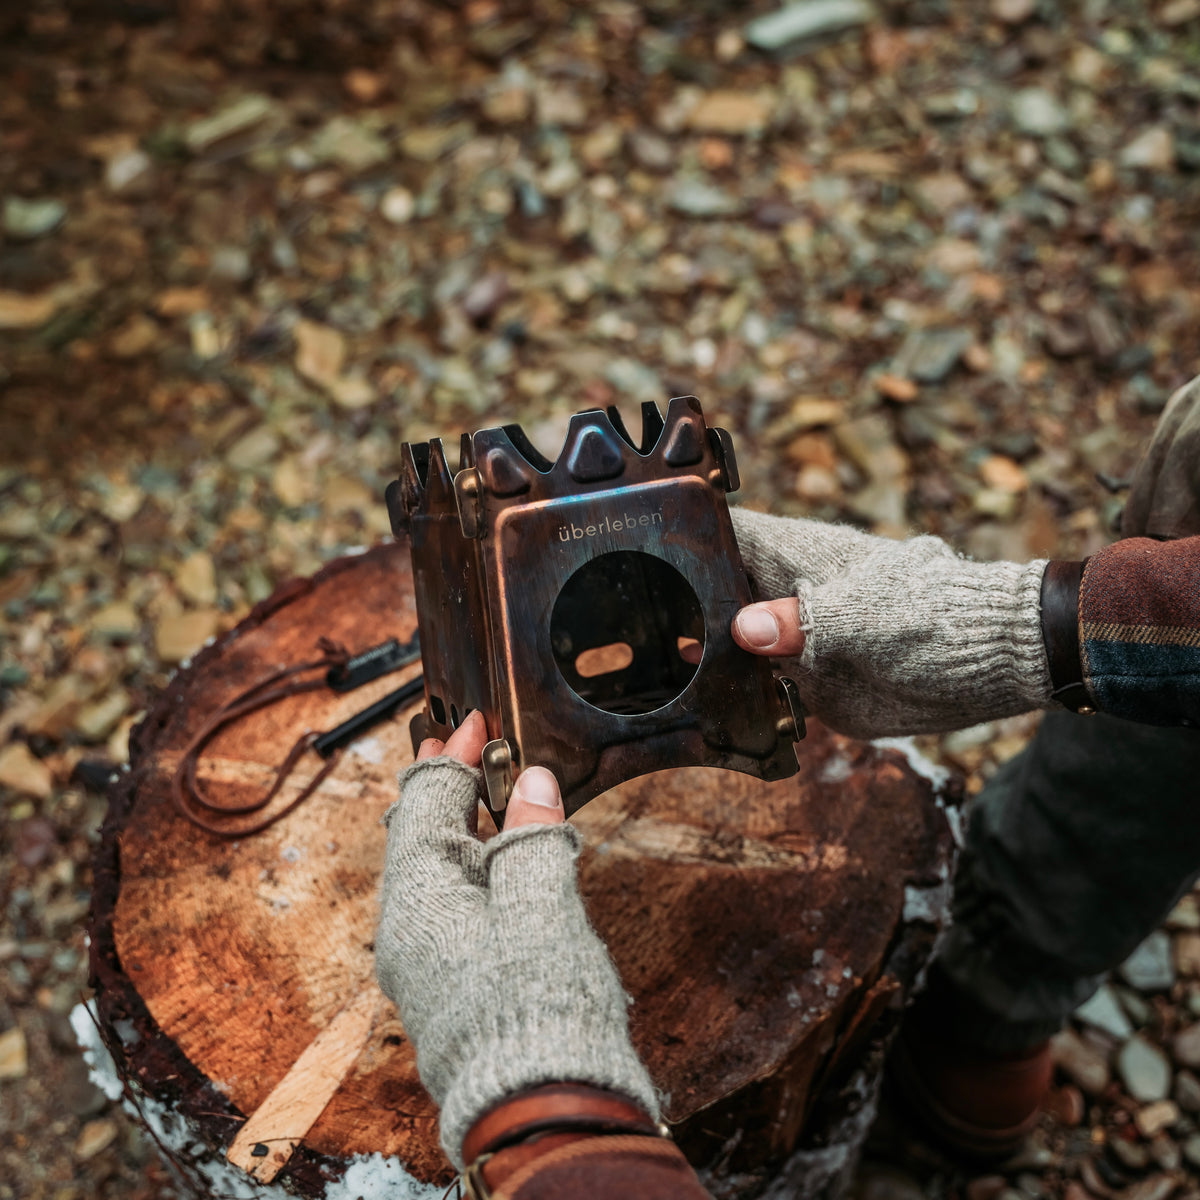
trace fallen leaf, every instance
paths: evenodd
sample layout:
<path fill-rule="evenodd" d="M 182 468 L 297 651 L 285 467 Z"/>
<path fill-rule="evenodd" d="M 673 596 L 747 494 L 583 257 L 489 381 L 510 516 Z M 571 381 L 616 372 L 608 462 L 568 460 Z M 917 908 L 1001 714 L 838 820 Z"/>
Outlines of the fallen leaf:
<path fill-rule="evenodd" d="M 19 1028 L 13 1028 L 0 1035 L 0 1079 L 16 1079 L 24 1077 L 28 1070 L 27 1046 L 23 1031 Z"/>
<path fill-rule="evenodd" d="M 120 1130 L 115 1122 L 107 1117 L 86 1122 L 82 1128 L 75 1144 L 74 1153 L 77 1160 L 86 1161 L 96 1156 L 114 1142 Z"/>
<path fill-rule="evenodd" d="M 904 403 L 912 402 L 918 396 L 918 387 L 913 381 L 898 375 L 888 373 L 884 373 L 875 377 L 874 384 L 877 390 L 883 395 L 893 400 Z"/>
<path fill-rule="evenodd" d="M 155 645 L 158 656 L 164 663 L 177 664 L 193 656 L 211 638 L 218 632 L 220 624 L 220 612 L 211 609 L 186 613 L 161 619 L 155 630 Z"/>
<path fill-rule="evenodd" d="M 328 326 L 307 320 L 299 320 L 293 331 L 296 342 L 295 368 L 303 377 L 323 386 L 340 376 L 346 360 L 346 346 L 344 337 L 339 331 Z"/>
<path fill-rule="evenodd" d="M 45 324 L 54 314 L 58 307 L 58 301 L 53 294 L 28 295 L 21 293 L 0 290 L 0 330 L 36 329 Z"/>
<path fill-rule="evenodd" d="M 991 455 L 980 464 L 980 478 L 989 487 L 1008 494 L 1017 494 L 1025 491 L 1029 484 L 1028 475 L 1022 467 L 1012 459 L 1002 455 Z"/>

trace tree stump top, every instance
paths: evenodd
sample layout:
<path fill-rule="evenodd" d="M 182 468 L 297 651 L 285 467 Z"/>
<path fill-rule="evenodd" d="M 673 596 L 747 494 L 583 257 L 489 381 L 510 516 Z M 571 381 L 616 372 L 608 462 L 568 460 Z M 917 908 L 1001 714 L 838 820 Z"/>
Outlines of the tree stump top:
<path fill-rule="evenodd" d="M 294 1191 L 318 1196 L 356 1154 L 397 1156 L 413 1179 L 443 1188 L 453 1176 L 437 1142 L 436 1110 L 420 1083 L 403 1026 L 375 984 L 372 948 L 385 837 L 380 818 L 395 796 L 395 776 L 412 758 L 405 710 L 352 745 L 314 795 L 261 834 L 226 843 L 183 820 L 170 799 L 171 776 L 190 737 L 220 704 L 278 667 L 311 658 L 318 635 L 339 639 L 353 651 L 415 631 L 415 613 L 406 546 L 393 544 L 331 565 L 313 579 L 289 585 L 178 674 L 133 737 L 130 770 L 115 788 L 99 854 L 92 931 L 92 964 L 102 1028 L 127 1083 L 177 1110 L 215 1151 L 223 1154 L 248 1117 L 272 1134 L 251 1167 L 268 1161 Z M 905 911 L 916 889 L 944 887 L 952 844 L 935 788 L 898 753 L 842 738 L 814 724 L 799 751 L 801 773 L 777 784 L 703 767 L 659 773 L 632 781 L 589 803 L 574 819 L 587 837 L 580 878 L 590 914 L 634 1000 L 632 1033 L 692 1161 L 708 1162 L 736 1127 L 740 1165 L 777 1161 L 795 1146 L 816 1099 L 885 1008 L 896 1008 L 928 951 L 933 931 Z M 231 805 L 260 796 L 298 733 L 332 727 L 420 671 L 420 663 L 341 697 L 323 688 L 255 713 L 218 736 L 201 757 L 200 774 L 210 794 Z M 275 802 L 286 803 L 320 763 L 310 754 Z"/>

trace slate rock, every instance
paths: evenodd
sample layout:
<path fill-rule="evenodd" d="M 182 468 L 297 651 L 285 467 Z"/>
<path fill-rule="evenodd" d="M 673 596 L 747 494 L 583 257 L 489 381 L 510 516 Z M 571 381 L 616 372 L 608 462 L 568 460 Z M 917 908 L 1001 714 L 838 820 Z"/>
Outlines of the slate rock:
<path fill-rule="evenodd" d="M 141 627 L 141 619 L 133 605 L 124 600 L 116 600 L 104 606 L 93 614 L 88 623 L 91 630 L 99 636 L 117 642 L 130 640 L 136 636 Z"/>
<path fill-rule="evenodd" d="M 1156 171 L 1167 171 L 1174 167 L 1176 154 L 1174 139 L 1170 130 L 1161 126 L 1155 126 L 1141 132 L 1121 150 L 1118 159 L 1121 166 Z"/>
<path fill-rule="evenodd" d="M 903 378 L 914 379 L 922 383 L 940 383 L 949 375 L 974 339 L 970 330 L 962 328 L 916 330 L 909 335 L 893 363 L 893 373 Z"/>
<path fill-rule="evenodd" d="M 24 742 L 14 742 L 0 750 L 0 785 L 8 787 L 21 794 L 39 799 L 46 799 L 51 795 L 53 786 L 52 774 L 46 764 L 34 756 Z"/>
<path fill-rule="evenodd" d="M 1142 993 L 1127 986 L 1114 986 L 1113 990 L 1117 997 L 1122 1007 L 1134 1025 L 1139 1028 L 1144 1027 L 1150 1023 L 1154 1015 L 1153 1007 Z"/>
<path fill-rule="evenodd" d="M 105 183 L 107 188 L 114 193 L 120 195 L 133 191 L 148 180 L 153 165 L 150 156 L 140 149 L 131 148 L 115 154 L 105 162 Z"/>
<path fill-rule="evenodd" d="M 235 441 L 226 454 L 227 464 L 237 470 L 251 470 L 265 465 L 275 457 L 279 449 L 280 444 L 278 436 L 265 423 L 251 430 Z"/>
<path fill-rule="evenodd" d="M 93 743 L 104 741 L 130 709 L 132 704 L 130 694 L 123 689 L 116 689 L 99 699 L 82 707 L 75 718 L 75 729 L 84 742 Z"/>
<path fill-rule="evenodd" d="M 18 1027 L 0 1034 L 0 1080 L 9 1080 L 23 1078 L 28 1072 L 28 1054 L 25 1036 L 22 1030 Z"/>
<path fill-rule="evenodd" d="M 185 598 L 198 606 L 211 606 L 217 601 L 217 591 L 215 573 L 215 566 L 211 555 L 201 549 L 190 555 L 181 563 L 174 576 L 175 585 Z"/>
<path fill-rule="evenodd" d="M 94 1117 L 107 1107 L 108 1100 L 103 1091 L 91 1082 L 87 1065 L 77 1054 L 77 1048 L 72 1045 L 75 1055 L 64 1062 L 62 1068 L 62 1082 L 57 1093 L 68 1112 L 78 1117 Z"/>
<path fill-rule="evenodd" d="M 1121 1167 L 1128 1171 L 1139 1172 L 1145 1170 L 1149 1163 L 1149 1154 L 1146 1147 L 1138 1142 L 1119 1137 L 1113 1137 L 1109 1142 L 1109 1152 Z"/>
<path fill-rule="evenodd" d="M 659 135 L 639 129 L 630 135 L 629 144 L 630 151 L 637 164 L 647 170 L 659 172 L 669 170 L 674 162 L 674 151 L 670 142 Z"/>
<path fill-rule="evenodd" d="M 1192 1167 L 1196 1168 L 1200 1168 L 1200 1133 L 1191 1135 L 1183 1144 L 1182 1149 L 1183 1156 Z"/>
<path fill-rule="evenodd" d="M 1180 1111 L 1178 1105 L 1170 1099 L 1163 1099 L 1149 1104 L 1138 1110 L 1134 1117 L 1135 1125 L 1140 1135 L 1147 1140 L 1151 1140 L 1177 1123 L 1180 1117 Z"/>
<path fill-rule="evenodd" d="M 1194 1069 L 1200 1069 L 1200 1021 L 1187 1027 L 1176 1034 L 1172 1042 L 1172 1053 L 1176 1062 L 1182 1066 Z"/>
<path fill-rule="evenodd" d="M 1125 347 L 1127 340 L 1120 324 L 1108 308 L 1100 304 L 1094 304 L 1084 311 L 1084 321 L 1095 357 L 1104 362 L 1113 361 Z"/>
<path fill-rule="evenodd" d="M 1133 987 L 1143 992 L 1165 991 L 1173 985 L 1175 977 L 1170 936 L 1165 931 L 1156 930 L 1140 944 L 1119 969 L 1120 976 Z"/>
<path fill-rule="evenodd" d="M 1166 919 L 1165 926 L 1168 930 L 1179 931 L 1200 931 L 1200 906 L 1194 893 L 1189 893 L 1182 898 Z"/>
<path fill-rule="evenodd" d="M 293 328 L 296 347 L 295 364 L 297 370 L 303 377 L 323 386 L 340 376 L 346 363 L 347 347 L 343 334 L 333 327 L 302 318 Z"/>
<path fill-rule="evenodd" d="M 269 96 L 258 94 L 248 94 L 233 101 L 210 116 L 198 119 L 187 126 L 184 132 L 184 141 L 188 149 L 195 153 L 200 153 L 226 138 L 253 128 L 274 111 L 274 103 Z"/>
<path fill-rule="evenodd" d="M 638 402 L 653 401 L 661 401 L 665 393 L 665 387 L 656 372 L 636 359 L 630 358 L 615 358 L 605 369 L 605 379 L 621 392 Z"/>
<path fill-rule="evenodd" d="M 750 22 L 744 27 L 743 36 L 748 44 L 763 51 L 777 51 L 794 43 L 824 36 L 850 29 L 868 22 L 876 15 L 873 6 L 863 0 L 802 0 L 782 7 Z"/>
<path fill-rule="evenodd" d="M 1176 1073 L 1172 1096 L 1183 1111 L 1194 1114 L 1200 1114 L 1200 1080 L 1189 1071 L 1185 1070 Z"/>
<path fill-rule="evenodd" d="M 347 115 L 339 115 L 330 119 L 313 137 L 310 143 L 310 150 L 316 161 L 333 163 L 352 172 L 361 172 L 384 162 L 392 155 L 388 142 L 363 122 Z"/>
<path fill-rule="evenodd" d="M 220 613 L 212 609 L 185 613 L 160 619 L 155 630 L 155 649 L 160 659 L 165 663 L 176 664 L 192 657 L 208 640 L 216 635 L 220 626 Z"/>
<path fill-rule="evenodd" d="M 380 200 L 379 210 L 384 219 L 393 224 L 402 225 L 407 223 L 415 216 L 416 202 L 413 193 L 406 188 L 397 186 L 384 193 Z"/>
<path fill-rule="evenodd" d="M 1167 1133 L 1160 1133 L 1152 1139 L 1149 1147 L 1152 1160 L 1163 1170 L 1170 1172 L 1177 1171 L 1182 1164 L 1182 1154 L 1179 1146 Z"/>
<path fill-rule="evenodd" d="M 1044 1107 L 1059 1123 L 1068 1128 L 1073 1128 L 1082 1124 L 1086 1116 L 1087 1109 L 1086 1102 L 1080 1089 L 1070 1084 L 1051 1090 L 1044 1103 Z"/>
<path fill-rule="evenodd" d="M 20 822 L 16 829 L 13 841 L 14 854 L 20 864 L 28 868 L 35 868 L 54 857 L 59 846 L 57 829 L 51 821 L 42 816 L 32 816 Z"/>
<path fill-rule="evenodd" d="M 1175 935 L 1174 939 L 1173 958 L 1175 968 L 1180 975 L 1191 978 L 1200 977 L 1200 933 L 1186 932 Z"/>
<path fill-rule="evenodd" d="M 1087 1095 L 1094 1097 L 1100 1095 L 1108 1085 L 1110 1078 L 1109 1062 L 1102 1053 L 1072 1030 L 1068 1029 L 1062 1031 L 1051 1039 L 1051 1049 L 1055 1065 Z"/>
<path fill-rule="evenodd" d="M 1082 319 L 1074 314 L 1068 314 L 1061 318 L 1048 318 L 1045 324 L 1044 339 L 1047 350 L 1056 358 L 1065 359 L 1074 357 L 1084 352 L 1089 343 L 1087 330 Z"/>
<path fill-rule="evenodd" d="M 1170 1174 L 1159 1174 L 1138 1182 L 1125 1189 L 1121 1194 L 1123 1200 L 1167 1200 L 1175 1192 L 1178 1182 L 1177 1178 Z"/>
<path fill-rule="evenodd" d="M 511 289 L 507 274 L 503 272 L 497 271 L 486 274 L 472 283 L 460 299 L 460 306 L 467 317 L 474 321 L 482 321 L 492 314 L 508 296 Z"/>
<path fill-rule="evenodd" d="M 745 204 L 740 197 L 713 184 L 694 178 L 683 178 L 675 181 L 668 194 L 668 204 L 676 212 L 686 216 L 703 217 L 723 217 L 736 215 L 743 211 Z"/>
<path fill-rule="evenodd" d="M 1172 1073 L 1170 1064 L 1163 1051 L 1140 1035 L 1135 1035 L 1122 1046 L 1116 1057 L 1116 1069 L 1128 1093 L 1141 1104 L 1149 1104 L 1166 1098 L 1171 1091 Z"/>
<path fill-rule="evenodd" d="M 1175 155 L 1179 165 L 1192 170 L 1200 169 L 1200 136 L 1183 134 L 1175 138 Z"/>
<path fill-rule="evenodd" d="M 772 116 L 773 104 L 770 95 L 724 90 L 707 94 L 687 117 L 690 128 L 698 132 L 736 136 L 759 134 L 766 128 Z"/>
<path fill-rule="evenodd" d="M 1028 20 L 1033 14 L 1037 6 L 1037 0 L 990 0 L 989 13 L 993 18 L 1006 25 L 1018 25 Z"/>
<path fill-rule="evenodd" d="M 1114 992 L 1108 984 L 1103 984 L 1090 999 L 1076 1009 L 1073 1016 L 1084 1023 L 1110 1035 L 1122 1042 L 1132 1036 L 1134 1029 L 1126 1014 L 1121 1007 Z"/>
<path fill-rule="evenodd" d="M 1054 1162 L 1056 1158 L 1055 1151 L 1047 1144 L 1042 1130 L 1034 1130 L 1025 1140 L 1015 1153 L 1003 1162 L 1003 1170 L 1007 1173 L 1042 1171 Z"/>
<path fill-rule="evenodd" d="M 1064 132 L 1070 125 L 1069 115 L 1060 102 L 1049 92 L 1041 88 L 1031 87 L 1015 92 L 1010 103 L 1010 111 L 1015 125 L 1020 132 L 1037 136 L 1047 136 Z"/>
<path fill-rule="evenodd" d="M 116 1139 L 119 1133 L 119 1127 L 115 1121 L 110 1118 L 99 1118 L 85 1122 L 74 1145 L 74 1156 L 80 1163 L 91 1159 L 110 1146 Z"/>
<path fill-rule="evenodd" d="M 3 216 L 3 225 L 6 233 L 17 239 L 32 240 L 46 235 L 58 227 L 65 218 L 67 211 L 66 205 L 54 198 L 26 199 L 16 196 L 7 196 L 4 201 Z"/>

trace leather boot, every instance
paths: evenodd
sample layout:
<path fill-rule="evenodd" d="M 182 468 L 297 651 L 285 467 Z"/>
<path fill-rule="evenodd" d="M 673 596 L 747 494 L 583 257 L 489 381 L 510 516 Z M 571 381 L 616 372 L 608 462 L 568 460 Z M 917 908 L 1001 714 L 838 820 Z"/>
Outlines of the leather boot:
<path fill-rule="evenodd" d="M 1004 1158 L 1014 1152 L 1034 1126 L 1052 1079 L 1053 1066 L 1048 1042 L 1018 1055 L 995 1056 L 933 1039 L 919 1029 L 905 1026 L 901 1031 L 891 1054 L 890 1074 L 901 1103 L 930 1134 L 952 1151 L 974 1158 Z"/>

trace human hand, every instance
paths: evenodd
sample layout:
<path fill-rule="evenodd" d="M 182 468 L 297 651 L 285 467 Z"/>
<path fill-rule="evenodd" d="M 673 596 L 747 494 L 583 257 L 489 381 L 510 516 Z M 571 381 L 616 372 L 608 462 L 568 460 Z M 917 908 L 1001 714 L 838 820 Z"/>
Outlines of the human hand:
<path fill-rule="evenodd" d="M 1145 536 L 1174 539 L 1200 534 L 1200 377 L 1177 391 L 1171 398 L 1156 427 L 1151 443 L 1135 472 L 1122 521 L 1123 537 Z"/>
<path fill-rule="evenodd" d="M 535 766 L 527 769 L 516 783 L 505 814 L 505 831 L 533 824 L 559 824 L 566 820 L 557 780 L 545 767 Z M 426 738 L 419 747 L 416 758 L 418 762 L 441 755 L 447 755 L 472 768 L 480 768 L 483 749 L 488 739 L 485 722 L 480 712 L 472 711 L 445 743 L 435 738 Z M 470 829 L 475 832 L 477 815 L 470 823 Z"/>
<path fill-rule="evenodd" d="M 808 711 L 838 731 L 863 738 L 950 730 L 1049 704 L 1052 689 L 1040 625 L 1040 588 L 1046 563 L 976 563 L 960 558 L 939 538 L 921 537 L 900 541 L 872 536 L 850 528 L 808 520 L 781 518 L 736 508 L 731 510 L 742 559 L 767 600 L 740 610 L 731 627 L 735 641 L 751 653 L 783 658 Z"/>
<path fill-rule="evenodd" d="M 419 1076 L 441 1109 L 441 1140 L 448 1157 L 461 1169 L 463 1138 L 476 1119 L 504 1097 L 550 1081 L 590 1083 L 629 1096 L 656 1119 L 658 1112 L 653 1086 L 629 1041 L 625 993 L 602 943 L 590 927 L 577 888 L 575 865 L 582 839 L 564 820 L 557 780 L 545 767 L 529 767 L 516 779 L 503 831 L 484 844 L 474 837 L 482 780 L 478 766 L 487 735 L 481 715 L 472 713 L 444 744 L 429 738 L 400 779 L 401 797 L 387 812 L 388 837 L 380 922 L 376 938 L 376 969 L 381 988 L 395 1003 L 416 1053 Z"/>

